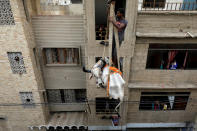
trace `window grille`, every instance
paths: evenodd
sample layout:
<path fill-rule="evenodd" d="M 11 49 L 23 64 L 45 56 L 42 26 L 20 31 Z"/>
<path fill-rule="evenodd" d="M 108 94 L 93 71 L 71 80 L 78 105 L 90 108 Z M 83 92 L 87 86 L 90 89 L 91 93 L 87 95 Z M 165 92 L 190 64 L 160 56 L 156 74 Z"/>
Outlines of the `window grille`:
<path fill-rule="evenodd" d="M 15 25 L 14 17 L 12 11 L 11 7 L 10 2 L 9 0 L 0 0 L 0 25 Z"/>
<path fill-rule="evenodd" d="M 164 8 L 165 6 L 165 0 L 144 0 L 143 3 L 143 7 L 146 8 Z"/>
<path fill-rule="evenodd" d="M 114 114 L 118 113 L 115 111 L 116 106 L 119 104 L 119 100 L 106 98 L 96 98 L 96 113 L 99 113 L 104 114 L 102 113 L 107 114 L 111 114 L 116 113 Z"/>
<path fill-rule="evenodd" d="M 86 96 L 86 90 L 84 89 L 50 89 L 48 90 L 47 91 L 48 102 L 50 103 L 76 103 L 85 102 Z"/>
<path fill-rule="evenodd" d="M 7 55 L 8 53 L 8 57 L 12 71 L 14 74 L 21 74 L 26 73 L 26 70 L 23 59 L 22 54 L 21 52 L 8 52 Z"/>
<path fill-rule="evenodd" d="M 186 108 L 190 93 L 188 92 L 142 92 L 141 97 L 140 103 L 139 110 L 152 110 L 156 111 L 165 110 L 185 110 L 185 108 Z"/>
<path fill-rule="evenodd" d="M 32 92 L 20 92 L 21 101 L 22 101 L 24 107 L 30 107 L 34 106 L 33 96 Z"/>

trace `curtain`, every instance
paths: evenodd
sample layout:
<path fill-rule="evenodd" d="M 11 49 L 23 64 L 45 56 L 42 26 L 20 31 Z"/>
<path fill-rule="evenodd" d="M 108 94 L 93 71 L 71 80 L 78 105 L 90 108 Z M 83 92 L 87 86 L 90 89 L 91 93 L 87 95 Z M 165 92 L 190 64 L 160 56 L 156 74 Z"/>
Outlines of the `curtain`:
<path fill-rule="evenodd" d="M 59 59 L 61 64 L 62 64 L 66 63 L 64 61 L 64 49 L 59 49 Z"/>
<path fill-rule="evenodd" d="M 186 51 L 185 60 L 184 58 L 183 68 L 185 68 L 187 60 L 188 55 L 188 51 Z"/>
<path fill-rule="evenodd" d="M 59 62 L 58 55 L 58 49 L 57 48 L 53 48 L 52 50 L 51 48 L 52 53 L 52 57 L 53 63 L 58 63 Z"/>
<path fill-rule="evenodd" d="M 72 49 L 71 48 L 67 48 L 66 51 L 66 62 L 67 64 L 72 63 L 73 63 L 72 54 Z"/>
<path fill-rule="evenodd" d="M 178 52 L 179 51 L 169 51 L 168 54 L 168 60 L 167 69 L 169 69 L 171 63 L 174 59 L 176 55 Z"/>
<path fill-rule="evenodd" d="M 182 10 L 196 10 L 197 8 L 197 4 L 196 0 L 184 0 L 182 6 Z"/>
<path fill-rule="evenodd" d="M 74 52 L 74 62 L 75 64 L 79 64 L 79 49 L 77 48 L 75 48 L 73 54 Z"/>
<path fill-rule="evenodd" d="M 52 60 L 51 49 L 46 49 L 46 53 L 45 51 L 46 55 L 46 58 L 47 64 L 52 64 L 53 63 Z"/>

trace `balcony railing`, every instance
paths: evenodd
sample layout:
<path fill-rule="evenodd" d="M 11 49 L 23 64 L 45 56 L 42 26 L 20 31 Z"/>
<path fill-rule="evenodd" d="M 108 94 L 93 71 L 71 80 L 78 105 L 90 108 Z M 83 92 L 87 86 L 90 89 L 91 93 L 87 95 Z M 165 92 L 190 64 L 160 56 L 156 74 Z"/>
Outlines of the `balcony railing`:
<path fill-rule="evenodd" d="M 138 7 L 138 11 L 197 11 L 197 2 L 139 2 Z"/>

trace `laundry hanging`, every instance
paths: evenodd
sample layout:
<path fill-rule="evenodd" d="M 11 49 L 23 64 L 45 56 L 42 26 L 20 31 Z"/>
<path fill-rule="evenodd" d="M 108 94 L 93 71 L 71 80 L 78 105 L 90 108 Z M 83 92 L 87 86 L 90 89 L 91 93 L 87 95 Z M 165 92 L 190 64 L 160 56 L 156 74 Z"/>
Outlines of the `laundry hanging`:
<path fill-rule="evenodd" d="M 196 0 L 184 0 L 182 6 L 182 10 L 196 10 L 197 9 L 197 5 L 195 4 L 197 4 Z"/>
<path fill-rule="evenodd" d="M 174 104 L 175 96 L 168 96 L 169 101 L 171 109 L 173 109 Z"/>

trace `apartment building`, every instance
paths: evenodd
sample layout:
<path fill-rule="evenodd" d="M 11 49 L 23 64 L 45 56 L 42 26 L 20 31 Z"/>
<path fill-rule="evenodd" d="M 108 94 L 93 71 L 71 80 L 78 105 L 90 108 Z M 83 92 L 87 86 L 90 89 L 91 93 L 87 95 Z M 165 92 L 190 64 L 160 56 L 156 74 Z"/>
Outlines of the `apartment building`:
<path fill-rule="evenodd" d="M 5 131 L 55 131 L 78 130 L 102 130 L 161 131 L 192 131 L 196 130 L 196 114 L 197 106 L 196 102 L 197 92 L 196 87 L 197 79 L 196 75 L 197 63 L 196 59 L 197 53 L 197 4 L 196 0 L 116 0 L 115 11 L 119 8 L 125 8 L 125 18 L 128 22 L 125 32 L 124 39 L 120 48 L 119 58 L 123 60 L 122 68 L 123 78 L 126 83 L 124 89 L 124 100 L 118 110 L 120 117 L 116 118 L 117 114 L 114 110 L 119 101 L 109 98 L 105 89 L 97 88 L 94 79 L 89 81 L 89 75 L 82 72 L 82 67 L 85 66 L 90 69 L 100 57 L 104 56 L 108 57 L 110 52 L 109 47 L 105 47 L 99 43 L 102 41 L 108 41 L 107 23 L 108 11 L 107 0 L 0 0 L 0 37 L 0 64 L 1 68 L 0 89 L 0 130 Z M 172 69 L 173 64 L 177 66 Z"/>

